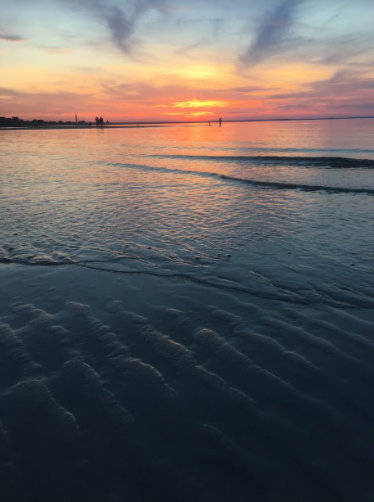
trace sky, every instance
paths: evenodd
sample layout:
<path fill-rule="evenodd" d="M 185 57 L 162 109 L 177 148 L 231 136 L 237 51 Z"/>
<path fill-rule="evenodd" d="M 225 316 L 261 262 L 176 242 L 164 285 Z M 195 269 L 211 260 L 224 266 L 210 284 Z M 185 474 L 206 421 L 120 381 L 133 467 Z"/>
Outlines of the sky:
<path fill-rule="evenodd" d="M 113 121 L 139 121 L 224 120 L 358 116 L 374 116 L 374 0 L 83 0 L 0 0 L 0 116 L 18 116 L 25 119 L 73 120 L 76 113 L 80 120 L 92 121 L 98 115 Z"/>

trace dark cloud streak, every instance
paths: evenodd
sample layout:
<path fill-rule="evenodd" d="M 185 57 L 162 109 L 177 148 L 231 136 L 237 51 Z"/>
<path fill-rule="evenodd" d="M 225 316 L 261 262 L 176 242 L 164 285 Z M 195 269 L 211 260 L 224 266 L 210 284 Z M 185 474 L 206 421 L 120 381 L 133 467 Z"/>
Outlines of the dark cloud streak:
<path fill-rule="evenodd" d="M 22 37 L 21 36 L 7 33 L 1 30 L 0 31 L 0 40 L 3 40 L 9 42 L 21 42 L 26 40 Z"/>
<path fill-rule="evenodd" d="M 246 52 L 240 56 L 239 62 L 242 66 L 249 65 L 253 65 L 281 51 L 284 46 L 289 40 L 289 35 L 292 27 L 295 21 L 296 8 L 305 0 L 282 0 L 262 18 L 259 24 L 255 38 L 253 42 L 248 48 Z"/>
<path fill-rule="evenodd" d="M 122 2 L 121 6 L 114 4 L 107 0 L 63 0 L 64 3 L 68 3 L 79 9 L 83 9 L 90 15 L 95 17 L 107 27 L 111 38 L 116 47 L 126 54 L 130 54 L 134 47 L 135 41 L 133 37 L 138 23 L 142 15 L 149 10 L 161 8 L 161 0 L 129 0 Z"/>

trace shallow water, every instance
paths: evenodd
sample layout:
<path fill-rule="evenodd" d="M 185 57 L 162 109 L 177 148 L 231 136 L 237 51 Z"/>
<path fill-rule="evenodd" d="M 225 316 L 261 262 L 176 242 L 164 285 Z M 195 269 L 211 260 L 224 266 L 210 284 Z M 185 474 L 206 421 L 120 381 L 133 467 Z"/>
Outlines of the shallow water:
<path fill-rule="evenodd" d="M 0 306 L 1 385 L 0 406 L 0 442 L 5 452 L 0 458 L 7 500 L 74 500 L 173 500 L 372 501 L 374 490 L 371 473 L 374 441 L 372 396 L 374 331 L 373 227 L 374 201 L 374 120 L 343 120 L 203 125 L 124 129 L 0 131 L 0 276 L 3 282 Z M 50 450 L 49 437 L 59 433 L 70 446 L 58 443 Z M 20 419 L 15 411 L 20 405 L 25 411 Z M 48 465 L 50 481 L 41 475 Z"/>
<path fill-rule="evenodd" d="M 323 282 L 339 303 L 339 287 L 345 300 L 350 298 L 345 291 L 352 288 L 356 295 L 364 295 L 372 287 L 367 275 L 373 270 L 373 241 L 372 226 L 374 183 L 374 151 L 369 148 L 374 127 L 373 120 L 226 124 L 222 127 L 193 126 L 141 129 L 58 131 L 3 131 L 0 211 L 4 218 L 1 230 L 0 260 L 10 262 L 55 264 L 69 262 L 97 268 L 168 275 L 184 275 L 191 280 L 306 301 L 330 302 L 330 296 L 317 291 L 323 273 Z M 243 150 L 250 148 L 251 156 L 243 156 Z"/>

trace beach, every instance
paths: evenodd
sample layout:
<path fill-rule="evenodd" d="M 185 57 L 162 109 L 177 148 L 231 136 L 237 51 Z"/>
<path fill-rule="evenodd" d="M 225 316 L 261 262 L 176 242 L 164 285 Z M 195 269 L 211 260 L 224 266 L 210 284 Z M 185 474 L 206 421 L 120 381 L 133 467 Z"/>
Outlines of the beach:
<path fill-rule="evenodd" d="M 372 473 L 374 444 L 372 388 L 374 381 L 374 287 L 373 270 L 374 150 L 372 146 L 374 120 L 315 121 L 181 125 L 167 127 L 60 130 L 0 130 L 0 437 L 1 501 L 169 501 L 370 502 L 374 492 Z"/>

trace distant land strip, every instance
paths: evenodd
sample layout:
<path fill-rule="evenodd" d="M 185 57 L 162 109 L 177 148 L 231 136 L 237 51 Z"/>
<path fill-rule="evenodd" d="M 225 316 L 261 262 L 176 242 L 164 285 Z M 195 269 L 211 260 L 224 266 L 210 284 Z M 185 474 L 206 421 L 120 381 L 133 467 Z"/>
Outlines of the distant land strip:
<path fill-rule="evenodd" d="M 26 120 L 16 117 L 9 118 L 5 117 L 0 117 L 0 129 L 18 128 L 27 129 L 33 128 L 44 129 L 49 128 L 53 129 L 86 128 L 96 128 L 94 121 L 90 122 L 84 120 L 78 121 L 49 121 L 37 119 L 30 120 Z M 229 119 L 221 121 L 224 123 L 262 122 L 318 121 L 335 120 L 373 119 L 374 116 L 344 116 L 342 117 L 313 117 L 291 118 L 237 119 Z M 99 126 L 99 128 L 106 127 L 144 127 L 165 126 L 171 124 L 199 124 L 218 123 L 218 120 L 190 121 L 184 121 L 122 121 L 105 123 L 104 126 Z"/>

